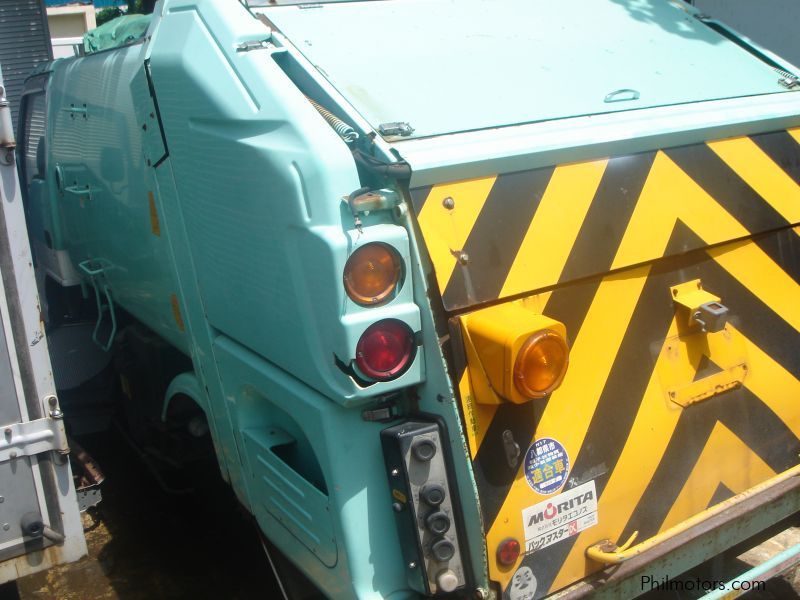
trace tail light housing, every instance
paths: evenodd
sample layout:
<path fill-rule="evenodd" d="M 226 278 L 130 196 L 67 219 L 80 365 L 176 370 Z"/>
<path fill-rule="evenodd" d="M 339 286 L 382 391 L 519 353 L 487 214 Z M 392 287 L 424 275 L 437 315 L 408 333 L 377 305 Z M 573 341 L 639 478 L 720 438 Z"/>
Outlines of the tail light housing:
<path fill-rule="evenodd" d="M 356 347 L 356 365 L 359 371 L 368 378 L 378 381 L 386 381 L 394 379 L 403 374 L 413 361 L 415 351 L 414 334 L 407 324 L 397 319 L 384 319 L 373 324 L 367 328 L 361 336 Z"/>
<path fill-rule="evenodd" d="M 387 244 L 378 242 L 371 242 L 361 246 L 352 253 L 345 264 L 343 279 L 345 289 L 351 300 L 362 306 L 378 306 L 391 300 L 395 295 L 401 281 L 403 266 L 403 262 L 397 250 Z"/>
<path fill-rule="evenodd" d="M 531 308 L 523 300 L 503 304 L 479 310 L 461 317 L 462 331 L 471 380 L 476 402 L 483 404 L 499 404 L 504 402 L 523 403 L 547 396 L 561 385 L 566 373 L 569 361 L 569 349 L 566 339 L 566 329 L 563 324 L 542 314 Z"/>

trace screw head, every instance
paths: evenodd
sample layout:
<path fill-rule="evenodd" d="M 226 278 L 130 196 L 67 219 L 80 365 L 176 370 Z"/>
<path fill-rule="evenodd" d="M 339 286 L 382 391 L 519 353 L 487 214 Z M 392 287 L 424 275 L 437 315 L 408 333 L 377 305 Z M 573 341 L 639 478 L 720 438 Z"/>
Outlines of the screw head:
<path fill-rule="evenodd" d="M 455 203 L 453 198 L 448 196 L 444 199 L 442 203 L 444 208 L 451 210 L 455 207 Z"/>

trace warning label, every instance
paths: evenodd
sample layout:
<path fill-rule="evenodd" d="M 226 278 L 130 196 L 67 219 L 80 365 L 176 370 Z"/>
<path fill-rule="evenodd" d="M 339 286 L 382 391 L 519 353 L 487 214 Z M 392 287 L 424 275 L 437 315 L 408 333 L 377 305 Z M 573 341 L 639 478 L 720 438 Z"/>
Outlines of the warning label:
<path fill-rule="evenodd" d="M 531 553 L 573 536 L 598 523 L 595 481 L 590 481 L 549 499 L 523 510 L 522 514 L 525 537 L 525 553 Z"/>

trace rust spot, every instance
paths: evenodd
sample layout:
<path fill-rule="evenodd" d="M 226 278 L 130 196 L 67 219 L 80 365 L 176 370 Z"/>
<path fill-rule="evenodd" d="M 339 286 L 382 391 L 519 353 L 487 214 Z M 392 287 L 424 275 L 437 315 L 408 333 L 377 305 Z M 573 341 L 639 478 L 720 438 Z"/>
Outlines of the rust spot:
<path fill-rule="evenodd" d="M 160 236 L 160 224 L 153 194 L 150 190 L 148 193 L 149 205 L 150 221 L 152 233 L 156 236 Z"/>
<path fill-rule="evenodd" d="M 185 325 L 181 314 L 179 302 L 176 294 L 171 294 L 171 304 L 172 308 L 173 316 L 178 327 L 181 332 L 185 331 Z"/>

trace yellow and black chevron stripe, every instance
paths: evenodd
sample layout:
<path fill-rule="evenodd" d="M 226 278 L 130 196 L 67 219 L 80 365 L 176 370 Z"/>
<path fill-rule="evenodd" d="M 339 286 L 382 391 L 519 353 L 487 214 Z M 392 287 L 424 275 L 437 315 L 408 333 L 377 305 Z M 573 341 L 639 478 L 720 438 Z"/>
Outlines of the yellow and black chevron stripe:
<path fill-rule="evenodd" d="M 459 327 L 452 327 L 457 382 L 487 537 L 491 577 L 506 589 L 520 564 L 530 567 L 537 580 L 537 597 L 561 588 L 601 567 L 585 560 L 585 548 L 603 538 L 623 541 L 636 529 L 642 540 L 797 463 L 800 450 L 800 189 L 800 130 L 792 130 L 436 186 L 411 191 L 413 202 L 447 310 L 458 312 L 480 303 L 534 293 L 545 315 L 564 322 L 571 340 L 570 369 L 561 387 L 546 399 L 526 404 L 481 405 L 473 402 L 467 362 L 460 356 Z M 670 286 L 698 279 L 730 309 L 731 319 L 725 333 L 745 347 L 750 371 L 742 387 L 683 408 L 665 401 L 661 372 L 665 345 L 682 337 L 669 291 Z M 496 545 L 508 535 L 522 540 L 521 510 L 545 499 L 528 486 L 520 464 L 509 466 L 503 444 L 504 433 L 510 432 L 523 451 L 537 438 L 552 437 L 564 444 L 572 464 L 566 489 L 594 479 L 599 499 L 599 524 L 523 558 L 513 569 L 501 569 L 492 558 Z M 700 379 L 715 369 L 715 350 L 697 345 L 685 366 L 690 378 Z"/>

